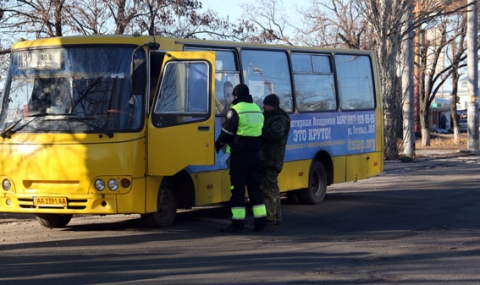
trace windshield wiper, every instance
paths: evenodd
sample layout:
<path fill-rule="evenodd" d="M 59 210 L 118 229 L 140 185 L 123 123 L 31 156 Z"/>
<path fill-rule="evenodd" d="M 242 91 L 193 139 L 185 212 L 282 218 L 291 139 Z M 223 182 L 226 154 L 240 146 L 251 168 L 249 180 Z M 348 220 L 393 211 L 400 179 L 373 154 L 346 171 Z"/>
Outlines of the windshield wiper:
<path fill-rule="evenodd" d="M 45 113 L 33 113 L 35 114 L 30 114 L 25 117 L 23 117 L 15 122 L 6 129 L 0 134 L 0 137 L 5 138 L 7 137 L 10 138 L 12 134 L 22 129 L 28 125 L 28 124 L 34 120 L 39 117 L 46 117 L 50 115 L 51 114 Z M 32 118 L 27 122 L 16 129 L 14 129 L 19 123 L 25 119 L 26 118 Z"/>
<path fill-rule="evenodd" d="M 17 124 L 23 120 L 23 118 L 22 118 L 18 120 L 12 124 L 7 128 L 3 131 L 2 132 L 0 135 L 2 138 L 6 138 L 11 132 L 11 131 Z"/>
<path fill-rule="evenodd" d="M 12 134 L 22 129 L 26 126 L 36 118 L 34 115 L 33 118 L 29 120 L 29 121 L 22 125 L 18 128 L 14 130 L 14 129 L 20 122 L 24 120 L 24 118 L 19 119 L 3 131 L 2 132 L 0 135 L 3 138 L 10 138 Z M 28 116 L 28 117 L 32 117 L 33 116 Z"/>
<path fill-rule="evenodd" d="M 107 135 L 110 139 L 114 136 L 113 132 L 109 131 L 90 123 L 85 119 L 68 117 L 64 117 L 72 114 L 54 114 L 56 115 L 48 114 L 33 114 L 26 117 L 33 117 L 29 121 L 19 127 L 15 129 L 15 127 L 25 118 L 22 118 L 11 124 L 10 126 L 0 133 L 0 137 L 5 138 L 10 138 L 12 134 L 22 129 L 28 125 L 32 121 L 39 117 L 54 117 L 47 120 L 51 121 L 60 120 L 75 121 L 83 123 L 102 133 Z"/>
<path fill-rule="evenodd" d="M 107 135 L 110 139 L 111 138 L 114 136 L 114 133 L 110 131 L 104 129 L 88 122 L 87 119 L 75 118 L 76 117 L 71 117 L 69 118 L 64 118 L 68 121 L 74 121 L 83 123 L 95 129 L 95 130 Z"/>

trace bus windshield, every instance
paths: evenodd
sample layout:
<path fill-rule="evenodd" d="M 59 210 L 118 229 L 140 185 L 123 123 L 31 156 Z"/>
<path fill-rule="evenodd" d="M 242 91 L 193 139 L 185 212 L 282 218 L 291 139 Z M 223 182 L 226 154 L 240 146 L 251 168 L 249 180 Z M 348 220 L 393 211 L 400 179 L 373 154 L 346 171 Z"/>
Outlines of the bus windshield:
<path fill-rule="evenodd" d="M 135 47 L 101 46 L 97 47 L 87 46 L 77 46 L 73 47 L 51 48 L 28 50 L 21 50 L 12 52 L 12 60 L 3 96 L 1 100 L 2 106 L 0 113 L 0 128 L 15 131 L 34 132 L 97 132 L 101 131 L 109 133 L 116 132 L 127 132 L 137 130 L 141 127 L 144 115 L 143 98 L 144 94 L 132 94 L 130 78 L 130 64 Z"/>

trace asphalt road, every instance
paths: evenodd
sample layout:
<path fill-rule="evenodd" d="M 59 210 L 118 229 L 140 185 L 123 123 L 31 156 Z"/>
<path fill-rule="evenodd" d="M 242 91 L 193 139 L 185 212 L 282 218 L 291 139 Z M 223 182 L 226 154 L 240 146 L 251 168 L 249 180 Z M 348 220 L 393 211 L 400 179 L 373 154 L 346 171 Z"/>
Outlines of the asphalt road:
<path fill-rule="evenodd" d="M 118 215 L 105 217 L 85 216 L 75 217 L 67 228 L 50 230 L 42 227 L 29 216 L 0 214 L 0 284 L 270 284 L 480 284 L 480 174 L 480 157 L 473 156 L 443 158 L 419 159 L 409 163 L 387 162 L 385 172 L 377 177 L 353 183 L 339 184 L 329 188 L 325 201 L 315 206 L 283 203 L 284 222 L 281 227 L 259 234 L 251 231 L 253 221 L 249 215 L 249 228 L 241 234 L 222 234 L 219 229 L 228 225 L 229 211 L 227 207 L 210 208 L 181 213 L 173 226 L 165 229 L 149 229 L 142 227 L 137 215 Z"/>

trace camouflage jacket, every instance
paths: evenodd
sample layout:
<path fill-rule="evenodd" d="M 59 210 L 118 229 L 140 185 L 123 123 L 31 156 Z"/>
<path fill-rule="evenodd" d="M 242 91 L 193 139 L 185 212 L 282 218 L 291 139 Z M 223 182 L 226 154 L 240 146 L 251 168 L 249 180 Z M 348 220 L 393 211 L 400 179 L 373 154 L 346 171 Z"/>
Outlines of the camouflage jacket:
<path fill-rule="evenodd" d="M 264 111 L 264 117 L 265 119 L 262 131 L 262 137 L 261 158 L 262 168 L 274 168 L 279 174 L 282 170 L 285 153 L 286 145 L 288 139 L 290 128 L 290 117 L 285 111 L 279 108 L 272 111 Z"/>

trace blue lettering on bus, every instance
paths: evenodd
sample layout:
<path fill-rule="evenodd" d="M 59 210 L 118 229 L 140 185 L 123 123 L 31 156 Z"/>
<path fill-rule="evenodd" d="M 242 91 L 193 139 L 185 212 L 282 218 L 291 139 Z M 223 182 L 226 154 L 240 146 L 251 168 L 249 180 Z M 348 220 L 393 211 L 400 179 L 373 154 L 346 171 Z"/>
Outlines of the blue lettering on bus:
<path fill-rule="evenodd" d="M 356 111 L 345 113 L 336 112 L 316 114 L 290 114 L 291 121 L 291 125 L 285 158 L 285 161 L 294 161 L 307 159 L 311 159 L 317 154 L 319 150 L 325 150 L 333 156 L 341 156 L 373 152 L 377 151 L 376 127 L 377 129 L 375 110 L 370 111 Z M 189 171 L 196 172 L 224 169 L 228 169 L 228 159 L 229 155 L 223 150 L 216 154 L 214 166 L 188 166 Z M 218 137 L 221 127 L 221 118 L 217 117 L 215 128 L 215 138 Z"/>

